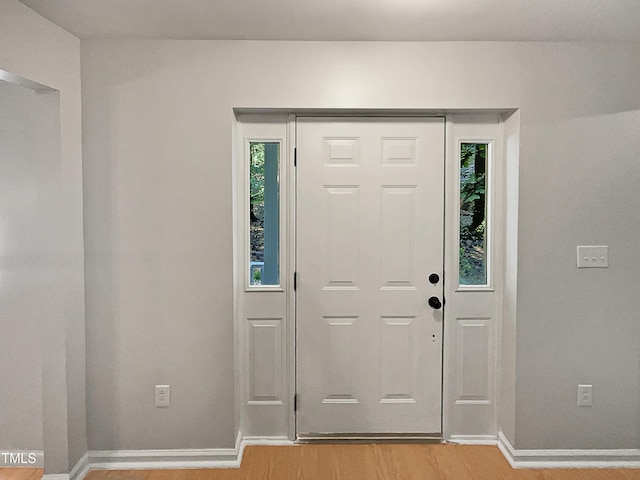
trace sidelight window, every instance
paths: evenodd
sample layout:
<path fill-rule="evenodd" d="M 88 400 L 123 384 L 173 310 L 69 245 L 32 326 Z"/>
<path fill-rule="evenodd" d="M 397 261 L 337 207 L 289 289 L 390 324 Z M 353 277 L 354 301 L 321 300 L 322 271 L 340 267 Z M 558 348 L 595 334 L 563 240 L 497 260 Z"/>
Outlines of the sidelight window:
<path fill-rule="evenodd" d="M 279 285 L 279 164 L 280 144 L 275 142 L 249 142 L 249 149 L 249 188 L 249 239 L 250 243 L 249 274 L 249 282 L 250 286 L 267 285 Z"/>
<path fill-rule="evenodd" d="M 459 284 L 474 286 L 488 284 L 487 264 L 487 240 L 488 236 L 487 211 L 487 168 L 490 143 L 460 143 L 460 176 L 459 180 L 460 198 L 459 225 Z"/>

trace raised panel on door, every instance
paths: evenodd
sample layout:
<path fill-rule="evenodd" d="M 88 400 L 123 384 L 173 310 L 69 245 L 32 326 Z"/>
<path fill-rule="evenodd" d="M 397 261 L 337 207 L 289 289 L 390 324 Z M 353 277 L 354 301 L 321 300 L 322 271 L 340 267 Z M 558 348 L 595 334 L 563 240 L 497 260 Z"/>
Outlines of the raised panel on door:
<path fill-rule="evenodd" d="M 415 229 L 414 231 L 415 190 L 416 186 L 400 187 L 382 186 L 380 229 L 381 252 L 380 259 L 382 289 L 400 288 L 405 289 L 415 289 L 413 276 L 414 268 L 413 248 Z"/>
<path fill-rule="evenodd" d="M 248 338 L 249 366 L 249 404 L 256 404 L 265 403 L 272 404 L 282 404 L 283 371 L 282 352 L 282 318 L 262 319 L 251 319 L 247 320 L 249 324 Z"/>
<path fill-rule="evenodd" d="M 297 128 L 297 361 L 297 387 L 298 397 L 297 430 L 300 437 L 325 434 L 360 435 L 393 434 L 430 434 L 441 432 L 441 358 L 442 312 L 428 307 L 427 298 L 435 293 L 441 295 L 442 287 L 428 284 L 428 274 L 435 272 L 442 276 L 444 123 L 442 118 L 299 118 Z"/>
<path fill-rule="evenodd" d="M 414 357 L 416 353 L 416 340 L 418 336 L 415 331 L 416 323 L 416 317 L 381 317 L 382 321 L 380 374 L 381 380 L 381 403 L 416 403 L 415 394 L 416 387 L 414 379 L 415 362 Z"/>
<path fill-rule="evenodd" d="M 325 317 L 329 334 L 328 350 L 327 389 L 323 403 L 359 403 L 354 386 L 355 375 L 353 370 L 354 338 L 354 327 L 357 317 Z"/>
<path fill-rule="evenodd" d="M 490 403 L 490 388 L 492 373 L 492 365 L 490 357 L 491 349 L 491 334 L 492 318 L 456 318 L 456 360 L 457 388 L 456 403 L 485 404 Z"/>
<path fill-rule="evenodd" d="M 326 213 L 326 220 L 322 234 L 326 236 L 323 253 L 326 263 L 327 282 L 324 289 L 357 289 L 359 270 L 358 266 L 359 256 L 359 245 L 351 240 L 359 237 L 359 220 L 358 216 L 359 190 L 357 186 L 325 186 L 326 197 L 323 208 Z"/>

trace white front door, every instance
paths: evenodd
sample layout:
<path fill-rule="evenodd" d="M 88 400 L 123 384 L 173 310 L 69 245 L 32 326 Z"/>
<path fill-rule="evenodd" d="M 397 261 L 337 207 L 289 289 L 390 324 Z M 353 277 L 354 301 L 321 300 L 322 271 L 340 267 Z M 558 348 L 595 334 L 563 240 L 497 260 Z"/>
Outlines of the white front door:
<path fill-rule="evenodd" d="M 394 434 L 435 434 L 441 432 L 442 308 L 437 308 L 443 292 L 444 118 L 299 118 L 297 122 L 297 293 L 296 297 L 297 339 L 297 432 L 299 437 L 311 437 L 323 434 L 359 435 Z"/>

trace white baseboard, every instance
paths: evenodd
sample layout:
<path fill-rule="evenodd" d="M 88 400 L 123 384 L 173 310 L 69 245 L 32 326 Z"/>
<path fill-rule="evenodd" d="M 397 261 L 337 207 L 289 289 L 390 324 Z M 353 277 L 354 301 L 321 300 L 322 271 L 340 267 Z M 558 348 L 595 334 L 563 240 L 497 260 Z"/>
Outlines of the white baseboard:
<path fill-rule="evenodd" d="M 242 454 L 242 437 L 239 431 L 234 448 L 208 449 L 178 449 L 156 450 L 128 450 L 106 451 L 89 451 L 89 469 L 104 470 L 166 469 L 218 468 L 239 468 Z"/>
<path fill-rule="evenodd" d="M 43 475 L 42 480 L 69 480 L 70 478 L 69 474 L 47 474 Z"/>
<path fill-rule="evenodd" d="M 608 449 L 600 450 L 578 449 L 536 449 L 518 450 L 513 447 L 502 431 L 498 433 L 498 446 L 502 453 L 513 468 L 640 468 L 640 449 Z"/>
<path fill-rule="evenodd" d="M 226 449 L 182 449 L 160 450 L 142 450 L 92 451 L 88 453 L 88 469 L 105 470 L 163 469 L 216 468 L 240 468 L 245 447 L 252 445 L 293 445 L 293 442 L 286 437 L 281 436 L 267 437 L 257 437 L 249 436 L 245 437 L 239 432 L 236 439 L 236 447 Z M 72 480 L 82 480 L 82 477 L 69 479 Z"/>
<path fill-rule="evenodd" d="M 83 480 L 86 475 L 90 469 L 89 460 L 89 456 L 86 452 L 71 470 L 69 474 L 69 480 Z"/>
<path fill-rule="evenodd" d="M 497 437 L 494 435 L 451 435 L 445 442 L 449 443 L 464 445 L 497 445 L 498 441 Z"/>
<path fill-rule="evenodd" d="M 251 445 L 293 445 L 292 441 L 283 436 L 265 437 L 244 436 L 239 432 L 236 439 L 236 444 L 234 448 L 210 449 L 183 449 L 147 450 L 90 451 L 82 457 L 72 469 L 70 474 L 52 474 L 43 476 L 43 480 L 82 480 L 90 470 L 127 470 L 150 469 L 179 469 L 202 468 L 238 468 L 241 464 L 244 448 Z"/>
<path fill-rule="evenodd" d="M 85 454 L 76 464 L 71 470 L 70 474 L 47 474 L 43 475 L 42 480 L 83 480 L 86 475 L 89 471 L 88 454 Z"/>
<path fill-rule="evenodd" d="M 103 470 L 168 469 L 211 468 L 230 468 L 239 467 L 238 454 L 234 448 L 228 449 L 188 449 L 152 450 L 93 451 L 89 453 L 90 469 Z"/>

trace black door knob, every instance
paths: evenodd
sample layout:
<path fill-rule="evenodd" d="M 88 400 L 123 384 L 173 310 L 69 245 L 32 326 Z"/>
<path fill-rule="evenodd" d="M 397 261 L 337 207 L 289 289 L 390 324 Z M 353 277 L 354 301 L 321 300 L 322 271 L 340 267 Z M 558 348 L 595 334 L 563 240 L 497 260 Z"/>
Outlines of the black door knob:
<path fill-rule="evenodd" d="M 432 273 L 428 278 L 429 282 L 434 285 L 438 283 L 440 279 L 438 274 L 434 273 Z"/>
<path fill-rule="evenodd" d="M 428 299 L 428 303 L 432 308 L 436 309 L 440 309 L 442 306 L 442 304 L 438 297 L 433 296 Z"/>

